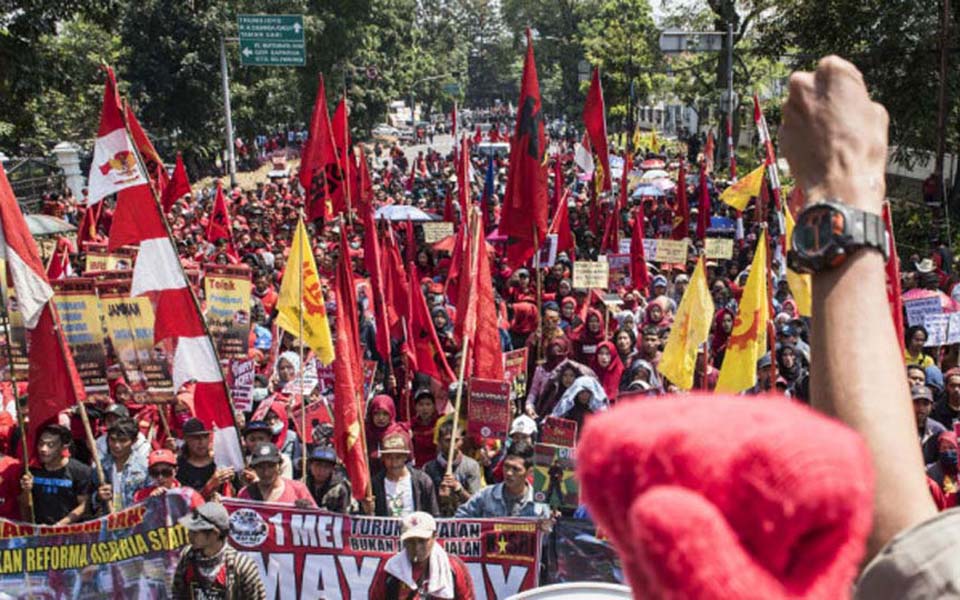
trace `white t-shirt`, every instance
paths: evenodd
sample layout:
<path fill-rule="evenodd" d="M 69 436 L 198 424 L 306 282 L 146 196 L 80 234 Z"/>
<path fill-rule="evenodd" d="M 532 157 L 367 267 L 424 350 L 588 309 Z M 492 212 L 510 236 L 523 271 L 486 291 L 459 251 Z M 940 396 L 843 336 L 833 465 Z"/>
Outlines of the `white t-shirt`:
<path fill-rule="evenodd" d="M 387 478 L 384 479 L 386 498 L 387 510 L 390 516 L 397 517 L 403 517 L 415 511 L 413 496 L 412 480 L 408 473 L 398 481 L 394 482 Z"/>

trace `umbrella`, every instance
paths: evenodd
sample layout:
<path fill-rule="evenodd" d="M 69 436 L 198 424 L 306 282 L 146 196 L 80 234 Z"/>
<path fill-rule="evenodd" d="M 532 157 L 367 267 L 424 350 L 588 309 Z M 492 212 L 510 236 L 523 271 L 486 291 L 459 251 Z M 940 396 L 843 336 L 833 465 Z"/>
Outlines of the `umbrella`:
<path fill-rule="evenodd" d="M 939 298 L 943 312 L 947 313 L 960 312 L 960 305 L 949 296 L 938 290 L 930 290 L 915 288 L 903 293 L 902 297 L 904 301 L 917 300 L 936 297 Z"/>
<path fill-rule="evenodd" d="M 662 179 L 657 179 L 652 182 L 653 185 L 658 188 L 665 192 L 673 190 L 676 186 L 675 182 L 671 179 L 661 178 Z"/>
<path fill-rule="evenodd" d="M 439 219 L 439 217 L 427 213 L 413 206 L 407 205 L 386 205 L 378 209 L 375 215 L 376 219 L 385 219 L 391 221 L 404 221 L 409 220 L 413 222 L 434 221 Z"/>
<path fill-rule="evenodd" d="M 640 184 L 634 191 L 631 196 L 632 198 L 651 197 L 661 197 L 665 195 L 663 190 L 656 186 L 651 184 Z"/>
<path fill-rule="evenodd" d="M 76 231 L 76 227 L 64 220 L 53 216 L 37 214 L 29 214 L 24 217 L 31 235 L 37 237 L 41 237 L 59 235 Z"/>
<path fill-rule="evenodd" d="M 640 167 L 645 170 L 656 169 L 663 169 L 665 166 L 665 161 L 658 159 L 648 159 L 641 162 Z"/>
<path fill-rule="evenodd" d="M 658 179 L 666 178 L 670 178 L 669 174 L 665 171 L 661 169 L 653 169 L 651 170 L 644 170 L 642 180 L 647 181 L 652 181 Z"/>

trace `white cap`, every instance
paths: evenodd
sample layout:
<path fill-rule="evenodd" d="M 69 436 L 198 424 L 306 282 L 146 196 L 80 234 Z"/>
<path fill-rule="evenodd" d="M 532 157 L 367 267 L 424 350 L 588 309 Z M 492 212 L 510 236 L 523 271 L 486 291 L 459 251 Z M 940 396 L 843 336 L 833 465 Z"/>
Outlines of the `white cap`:
<path fill-rule="evenodd" d="M 410 538 L 427 539 L 432 538 L 436 532 L 436 522 L 433 516 L 426 512 L 418 511 L 410 514 L 403 518 L 402 525 L 402 531 L 400 541 L 403 542 Z"/>
<path fill-rule="evenodd" d="M 530 417 L 526 415 L 520 415 L 513 420 L 509 433 L 511 435 L 515 433 L 518 433 L 526 435 L 533 435 L 537 433 L 538 429 L 535 421 Z"/>

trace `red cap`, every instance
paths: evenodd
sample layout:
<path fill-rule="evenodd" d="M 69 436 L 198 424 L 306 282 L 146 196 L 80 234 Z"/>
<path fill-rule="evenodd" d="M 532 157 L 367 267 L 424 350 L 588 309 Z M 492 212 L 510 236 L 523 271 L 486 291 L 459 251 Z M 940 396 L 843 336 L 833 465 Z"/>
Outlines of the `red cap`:
<path fill-rule="evenodd" d="M 168 449 L 159 449 L 151 452 L 148 459 L 148 468 L 158 464 L 164 464 L 177 465 L 177 459 L 174 453 Z"/>

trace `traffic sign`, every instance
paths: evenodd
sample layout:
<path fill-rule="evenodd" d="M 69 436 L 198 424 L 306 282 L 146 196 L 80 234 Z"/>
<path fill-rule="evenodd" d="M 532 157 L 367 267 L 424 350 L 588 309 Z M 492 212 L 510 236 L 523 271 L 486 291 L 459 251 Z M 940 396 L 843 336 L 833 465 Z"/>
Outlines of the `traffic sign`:
<path fill-rule="evenodd" d="M 444 93 L 452 96 L 456 96 L 460 95 L 460 88 L 459 84 L 454 82 L 455 83 L 447 83 L 443 84 L 442 88 Z"/>
<path fill-rule="evenodd" d="M 722 47 L 722 38 L 727 34 L 722 32 L 696 32 L 674 31 L 665 31 L 660 35 L 659 42 L 661 51 L 668 54 L 675 54 L 689 52 L 709 52 L 720 51 Z"/>
<path fill-rule="evenodd" d="M 305 62 L 305 49 L 303 19 L 302 15 L 242 15 L 238 16 L 238 33 L 240 45 L 241 64 L 245 66 L 303 66 Z"/>

